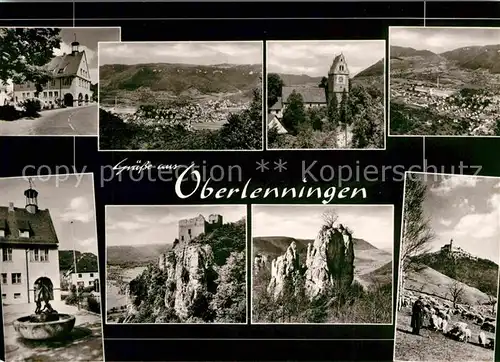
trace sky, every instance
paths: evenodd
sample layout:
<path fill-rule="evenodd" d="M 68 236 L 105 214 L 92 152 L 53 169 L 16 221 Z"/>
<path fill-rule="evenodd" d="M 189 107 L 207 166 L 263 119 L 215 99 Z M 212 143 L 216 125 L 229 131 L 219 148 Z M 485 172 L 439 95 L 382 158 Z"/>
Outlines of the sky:
<path fill-rule="evenodd" d="M 246 205 L 197 205 L 193 206 L 106 206 L 106 246 L 134 245 L 171 244 L 178 236 L 178 221 L 181 219 L 193 218 L 201 214 L 207 219 L 210 214 L 217 213 L 223 215 L 223 223 L 234 222 L 246 217 Z"/>
<path fill-rule="evenodd" d="M 435 53 L 441 53 L 463 47 L 470 46 L 482 46 L 487 45 L 500 44 L 500 28 L 493 29 L 483 28 L 433 28 L 429 27 L 413 28 L 395 28 L 391 27 L 389 31 L 389 44 L 398 46 L 409 47 L 419 50 L 429 50 Z"/>
<path fill-rule="evenodd" d="M 262 42 L 258 41 L 254 42 L 220 42 L 155 42 L 157 43 L 137 42 L 105 43 L 101 44 L 99 49 L 100 65 L 111 64 L 125 64 L 129 65 L 147 63 L 178 63 L 185 64 L 206 65 L 221 64 L 225 63 L 234 64 L 262 64 L 263 60 L 263 47 Z"/>
<path fill-rule="evenodd" d="M 98 61 L 97 57 L 98 49 L 97 49 L 99 41 L 118 41 L 121 39 L 120 34 L 120 28 L 61 28 L 61 32 L 60 34 L 62 41 L 59 49 L 55 48 L 53 53 L 56 55 L 61 55 L 64 53 L 68 54 L 71 53 L 71 44 L 75 39 L 75 33 L 76 35 L 76 39 L 80 44 L 80 51 L 85 50 L 90 73 L 93 84 L 98 82 Z"/>
<path fill-rule="evenodd" d="M 379 61 L 385 57 L 385 42 L 381 40 L 364 40 L 362 41 L 272 41 L 267 42 L 267 69 L 268 73 L 280 73 L 301 75 L 303 74 L 315 77 L 320 76 L 327 76 L 329 70 L 335 56 L 342 52 L 345 56 L 347 64 L 351 77 Z"/>
<path fill-rule="evenodd" d="M 363 239 L 380 249 L 392 251 L 394 243 L 393 209 L 392 205 L 338 205 L 334 206 L 312 205 L 254 205 L 252 212 L 252 236 L 256 237 L 271 236 L 283 236 L 301 239 L 315 239 L 321 227 L 324 223 L 322 217 L 324 212 L 332 210 L 336 212 L 339 217 L 338 222 L 353 231 L 353 237 Z"/>
<path fill-rule="evenodd" d="M 77 175 L 71 175 L 32 177 L 34 187 L 38 192 L 38 209 L 49 209 L 59 242 L 59 250 L 75 250 L 83 252 L 90 252 L 97 256 L 98 252 L 96 233 L 94 193 L 94 186 L 91 174 L 81 174 Z M 25 200 L 24 191 L 29 188 L 29 179 L 21 178 L 8 178 L 0 179 L 0 206 L 9 207 L 9 202 L 13 202 L 15 207 L 25 208 Z M 74 237 L 73 239 L 70 221 L 74 220 L 73 227 Z"/>
<path fill-rule="evenodd" d="M 492 260 L 499 265 L 500 221 L 500 178 L 477 177 L 464 175 L 447 176 L 447 175 L 428 176 L 426 181 L 424 174 L 418 174 L 427 184 L 427 194 L 423 205 L 425 215 L 430 221 L 430 225 L 436 236 L 431 245 L 431 250 L 438 250 L 452 239 L 455 246 L 459 246 L 473 255 Z"/>

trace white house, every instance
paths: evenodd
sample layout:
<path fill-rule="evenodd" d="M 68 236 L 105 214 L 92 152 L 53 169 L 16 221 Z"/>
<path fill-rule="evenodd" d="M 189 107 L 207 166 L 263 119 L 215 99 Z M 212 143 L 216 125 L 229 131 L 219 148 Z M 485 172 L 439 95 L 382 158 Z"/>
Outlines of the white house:
<path fill-rule="evenodd" d="M 25 208 L 18 208 L 11 202 L 8 207 L 0 207 L 1 284 L 2 300 L 3 304 L 28 303 L 34 303 L 35 287 L 36 282 L 44 284 L 49 288 L 51 300 L 61 301 L 58 244 L 58 240 L 49 210 L 39 210 L 37 200 L 38 192 L 30 187 L 24 193 L 26 199 Z"/>
<path fill-rule="evenodd" d="M 99 275 L 98 271 L 94 271 L 90 272 L 89 271 L 83 272 L 84 271 L 75 273 L 71 270 L 69 273 L 68 278 L 71 285 L 75 285 L 82 288 L 86 288 L 98 284 Z"/>
<path fill-rule="evenodd" d="M 53 78 L 47 84 L 43 85 L 43 89 L 37 96 L 35 84 L 31 82 L 20 84 L 14 84 L 14 102 L 18 103 L 24 100 L 36 98 L 40 100 L 45 106 L 50 108 L 58 102 L 68 106 L 75 106 L 87 104 L 92 101 L 91 79 L 85 51 L 79 51 L 79 43 L 76 41 L 72 43 L 72 53 L 54 57 L 45 67 L 46 70 L 52 73 Z"/>

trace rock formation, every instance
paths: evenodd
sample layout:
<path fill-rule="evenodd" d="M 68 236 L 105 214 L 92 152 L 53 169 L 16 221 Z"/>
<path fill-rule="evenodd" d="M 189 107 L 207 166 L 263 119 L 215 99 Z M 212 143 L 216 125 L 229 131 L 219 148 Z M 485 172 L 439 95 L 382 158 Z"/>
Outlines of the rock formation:
<path fill-rule="evenodd" d="M 304 275 L 304 282 L 305 294 L 312 299 L 324 293 L 331 288 L 335 290 L 349 287 L 354 279 L 354 249 L 351 233 L 340 224 L 336 227 L 324 225 L 313 243 L 308 244 L 305 265 L 300 265 L 296 244 L 292 242 L 285 253 L 272 261 L 271 270 L 271 279 L 266 291 L 276 298 L 281 295 L 285 284 L 290 281 L 296 285 L 297 277 Z"/>
<path fill-rule="evenodd" d="M 354 277 L 354 250 L 351 234 L 340 224 L 337 228 L 328 226 L 323 226 L 315 240 L 312 244 L 308 244 L 306 262 L 305 283 L 306 295 L 313 298 L 323 293 L 330 287 L 337 289 L 349 287 L 353 281 Z"/>
<path fill-rule="evenodd" d="M 257 272 L 258 272 L 264 268 L 269 264 L 269 259 L 268 255 L 263 255 L 257 254 L 254 258 L 254 271 Z"/>
<path fill-rule="evenodd" d="M 278 298 L 283 292 L 283 290 L 287 282 L 291 282 L 293 286 L 300 275 L 301 269 L 296 243 L 292 242 L 287 249 L 285 253 L 272 261 L 271 268 L 271 279 L 267 288 L 268 293 L 274 296 L 274 298 Z"/>
<path fill-rule="evenodd" d="M 164 269 L 166 276 L 167 289 L 165 295 L 165 307 L 173 310 L 178 317 L 182 320 L 192 317 L 191 308 L 199 303 L 202 303 L 213 282 L 210 277 L 214 268 L 212 248 L 208 244 L 188 243 L 186 244 L 180 244 L 174 249 L 166 254 L 164 261 Z"/>

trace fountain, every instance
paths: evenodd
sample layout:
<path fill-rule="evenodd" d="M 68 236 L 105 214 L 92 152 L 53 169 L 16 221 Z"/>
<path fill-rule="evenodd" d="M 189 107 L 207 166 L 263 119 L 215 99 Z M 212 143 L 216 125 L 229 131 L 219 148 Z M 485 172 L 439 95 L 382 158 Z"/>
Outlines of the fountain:
<path fill-rule="evenodd" d="M 54 310 L 49 303 L 50 297 L 50 293 L 48 288 L 45 284 L 41 283 L 35 286 L 35 300 L 36 306 L 35 313 L 31 315 L 21 317 L 13 322 L 14 329 L 22 338 L 30 340 L 43 340 L 59 338 L 69 334 L 72 330 L 75 324 L 75 316 L 67 314 L 61 314 Z M 44 302 L 44 307 L 41 308 L 42 302 Z"/>

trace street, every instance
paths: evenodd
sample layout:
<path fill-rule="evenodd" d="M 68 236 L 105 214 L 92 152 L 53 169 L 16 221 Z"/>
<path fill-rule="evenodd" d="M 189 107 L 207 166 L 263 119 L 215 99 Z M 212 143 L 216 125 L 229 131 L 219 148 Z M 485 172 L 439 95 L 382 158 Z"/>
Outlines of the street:
<path fill-rule="evenodd" d="M 64 304 L 64 302 L 57 302 L 51 301 L 52 306 L 60 313 L 73 314 L 76 318 L 75 326 L 69 336 L 63 340 L 55 341 L 29 341 L 21 339 L 15 331 L 12 322 L 16 319 L 22 316 L 33 314 L 35 307 L 34 303 L 29 304 L 3 305 L 4 329 L 4 341 L 5 345 L 6 361 L 39 361 L 43 362 L 56 361 L 103 361 L 103 355 L 102 326 L 100 316 L 83 310 L 78 311 L 77 307 Z"/>
<path fill-rule="evenodd" d="M 13 121 L 0 121 L 0 136 L 24 136 L 41 135 L 46 136 L 55 135 L 60 136 L 97 135 L 97 116 L 98 108 L 96 103 L 90 105 L 77 107 L 71 107 L 60 109 L 40 111 L 40 117 L 35 119 L 21 119 Z"/>

